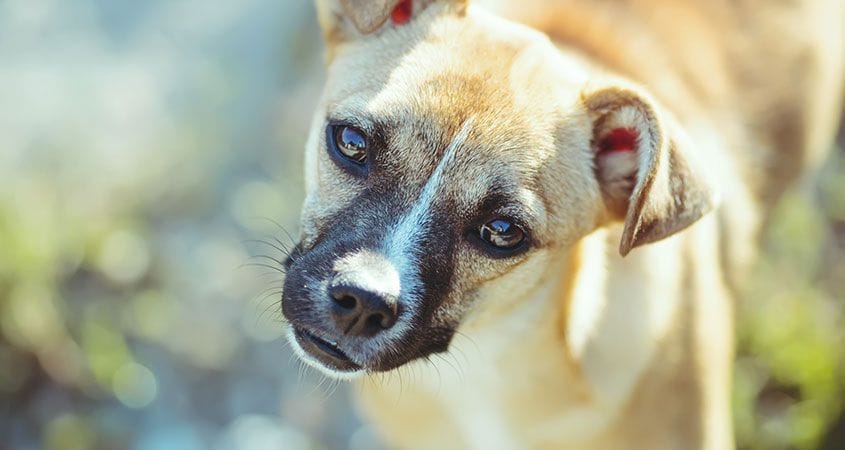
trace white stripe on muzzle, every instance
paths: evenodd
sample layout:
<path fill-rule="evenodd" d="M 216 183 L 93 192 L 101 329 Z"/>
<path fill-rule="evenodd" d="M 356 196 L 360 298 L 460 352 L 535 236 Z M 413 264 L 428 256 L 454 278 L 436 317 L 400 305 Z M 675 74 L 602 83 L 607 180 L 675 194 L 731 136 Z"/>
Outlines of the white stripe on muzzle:
<path fill-rule="evenodd" d="M 410 210 L 388 233 L 384 243 L 383 252 L 394 265 L 400 274 L 400 298 L 409 304 L 417 304 L 419 300 L 416 296 L 420 284 L 419 263 L 419 257 L 424 249 L 420 245 L 424 232 L 430 225 L 432 207 L 442 185 L 445 169 L 455 158 L 457 148 L 461 146 L 469 135 L 472 118 L 468 118 L 464 123 L 447 148 L 442 158 L 423 188 L 419 197 Z"/>

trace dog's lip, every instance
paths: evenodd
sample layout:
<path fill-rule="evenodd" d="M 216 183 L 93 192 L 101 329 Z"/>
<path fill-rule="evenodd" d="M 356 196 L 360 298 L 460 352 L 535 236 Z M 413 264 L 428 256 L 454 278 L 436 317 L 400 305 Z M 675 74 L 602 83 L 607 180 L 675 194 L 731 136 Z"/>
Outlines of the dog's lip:
<path fill-rule="evenodd" d="M 297 342 L 306 352 L 322 363 L 334 369 L 342 371 L 355 371 L 360 370 L 363 368 L 354 362 L 338 347 L 337 343 L 320 337 L 300 327 L 293 327 L 294 335 Z"/>

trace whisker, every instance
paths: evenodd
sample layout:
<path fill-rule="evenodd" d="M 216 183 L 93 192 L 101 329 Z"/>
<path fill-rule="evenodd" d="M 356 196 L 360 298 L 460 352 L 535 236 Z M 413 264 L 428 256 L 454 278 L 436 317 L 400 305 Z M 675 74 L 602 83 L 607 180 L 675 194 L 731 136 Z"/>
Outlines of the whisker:
<path fill-rule="evenodd" d="M 272 236 L 273 241 L 274 241 L 280 246 L 285 249 L 285 254 L 289 257 L 293 258 L 295 256 L 291 254 L 292 249 L 289 249 L 288 246 L 283 243 L 277 238 L 278 237 Z"/>
<path fill-rule="evenodd" d="M 273 287 L 266 289 L 260 294 L 259 303 L 269 297 L 282 294 L 283 292 L 283 287 Z"/>
<path fill-rule="evenodd" d="M 258 243 L 266 245 L 271 247 L 275 249 L 284 255 L 289 256 L 290 252 L 287 247 L 282 244 L 276 239 L 279 245 L 277 245 L 271 242 L 267 241 L 263 239 L 247 239 L 240 242 L 245 243 Z"/>
<path fill-rule="evenodd" d="M 459 336 L 469 341 L 475 348 L 479 355 L 483 353 L 477 343 L 476 343 L 474 339 L 464 333 L 460 332 L 459 330 L 455 330 L 455 335 Z"/>
<path fill-rule="evenodd" d="M 402 397 L 404 392 L 404 383 L 403 370 L 407 366 L 401 366 L 396 370 L 399 380 L 400 389 L 396 400 L 398 405 L 401 400 Z"/>
<path fill-rule="evenodd" d="M 277 301 L 272 303 L 266 307 L 264 309 L 261 314 L 260 313 L 258 317 L 256 317 L 255 324 L 258 325 L 263 318 L 265 314 L 266 314 L 272 309 L 278 307 L 280 307 L 282 303 L 281 299 Z"/>
<path fill-rule="evenodd" d="M 328 393 L 327 400 L 333 396 L 340 387 L 343 384 L 341 380 L 334 380 L 334 382 L 331 391 Z"/>
<path fill-rule="evenodd" d="M 273 290 L 281 290 L 284 288 L 283 284 L 284 280 L 279 280 L 278 284 L 273 284 L 267 287 L 257 294 L 256 294 L 254 298 L 256 298 L 265 294 Z"/>
<path fill-rule="evenodd" d="M 435 363 L 431 360 L 430 355 L 426 355 L 425 358 L 424 358 L 427 364 L 434 368 L 437 373 L 438 377 L 438 388 L 435 396 L 439 396 L 440 392 L 441 392 L 442 386 L 443 381 L 441 372 L 438 367 L 436 363 Z"/>
<path fill-rule="evenodd" d="M 260 254 L 256 255 L 253 255 L 249 257 L 252 258 L 263 258 L 276 263 L 280 266 L 284 266 L 284 263 L 281 261 L 268 255 Z"/>
<path fill-rule="evenodd" d="M 444 355 L 440 354 L 436 354 L 437 357 L 446 364 L 448 364 L 452 369 L 455 373 L 458 378 L 462 380 L 462 372 L 447 358 Z"/>
<path fill-rule="evenodd" d="M 327 378 L 322 372 L 319 372 L 320 376 L 320 379 L 318 383 L 312 389 L 306 396 L 311 397 L 318 393 L 321 389 L 322 385 L 326 382 Z"/>
<path fill-rule="evenodd" d="M 286 271 L 282 268 L 263 263 L 255 262 L 248 262 L 240 265 L 237 269 L 241 269 L 245 267 L 261 267 L 273 270 L 286 275 Z"/>
<path fill-rule="evenodd" d="M 259 277 L 263 279 L 269 276 L 279 276 L 278 272 L 274 271 L 275 272 L 264 272 L 256 275 Z M 277 279 L 276 281 L 283 281 L 284 278 L 282 277 L 281 279 Z"/>
<path fill-rule="evenodd" d="M 297 243 L 297 242 L 288 231 L 287 229 L 278 222 L 268 217 L 260 217 L 260 218 L 270 222 L 277 226 L 288 238 L 291 242 L 294 247 L 296 247 Z"/>

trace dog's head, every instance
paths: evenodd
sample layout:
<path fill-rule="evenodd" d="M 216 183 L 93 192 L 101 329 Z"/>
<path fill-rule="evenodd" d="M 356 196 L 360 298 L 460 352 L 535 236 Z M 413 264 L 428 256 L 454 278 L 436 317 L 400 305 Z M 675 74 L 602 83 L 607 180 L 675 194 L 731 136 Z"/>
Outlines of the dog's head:
<path fill-rule="evenodd" d="M 597 75 L 583 60 L 561 54 L 544 35 L 467 6 L 463 1 L 318 0 L 318 14 L 328 45 L 328 79 L 307 146 L 306 163 L 307 196 L 302 213 L 302 241 L 289 259 L 282 303 L 293 346 L 305 361 L 335 376 L 390 369 L 447 348 L 456 331 L 477 302 L 517 302 L 554 276 L 554 259 L 599 226 L 623 221 L 622 255 L 641 244 L 661 239 L 693 223 L 711 207 L 708 190 L 690 169 L 683 135 L 652 100 L 635 88 L 597 79 Z"/>

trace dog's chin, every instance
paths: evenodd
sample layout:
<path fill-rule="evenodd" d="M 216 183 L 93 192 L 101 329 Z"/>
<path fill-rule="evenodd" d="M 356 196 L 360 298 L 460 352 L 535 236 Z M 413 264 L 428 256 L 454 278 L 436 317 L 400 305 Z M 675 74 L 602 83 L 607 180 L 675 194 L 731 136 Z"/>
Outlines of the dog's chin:
<path fill-rule="evenodd" d="M 287 338 L 296 355 L 307 365 L 316 369 L 323 374 L 336 379 L 349 380 L 358 378 L 367 373 L 378 372 L 388 372 L 413 361 L 424 358 L 431 354 L 445 351 L 449 343 L 444 343 L 424 349 L 414 346 L 402 347 L 406 350 L 396 352 L 409 357 L 398 359 L 371 359 L 364 358 L 357 352 L 343 350 L 341 345 L 327 337 L 322 333 L 310 331 L 309 327 L 304 327 L 288 322 L 287 329 Z"/>
<path fill-rule="evenodd" d="M 332 342 L 318 337 L 303 329 L 292 326 L 288 326 L 287 338 L 296 355 L 307 365 L 316 369 L 323 374 L 332 378 L 343 380 L 352 380 L 360 377 L 366 372 L 365 368 L 353 361 Z"/>

